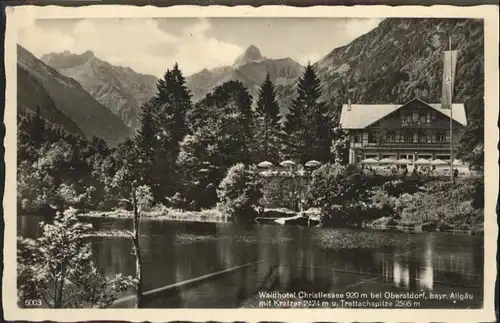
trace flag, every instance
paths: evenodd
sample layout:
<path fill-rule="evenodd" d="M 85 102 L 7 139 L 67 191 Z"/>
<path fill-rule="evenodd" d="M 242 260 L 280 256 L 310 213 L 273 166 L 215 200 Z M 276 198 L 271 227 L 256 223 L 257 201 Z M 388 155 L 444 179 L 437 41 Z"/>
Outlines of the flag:
<path fill-rule="evenodd" d="M 443 109 L 450 109 L 452 104 L 452 99 L 454 86 L 456 67 L 458 53 L 457 49 L 452 51 L 445 51 L 444 54 L 443 78 L 442 89 L 442 96 L 441 101 Z"/>

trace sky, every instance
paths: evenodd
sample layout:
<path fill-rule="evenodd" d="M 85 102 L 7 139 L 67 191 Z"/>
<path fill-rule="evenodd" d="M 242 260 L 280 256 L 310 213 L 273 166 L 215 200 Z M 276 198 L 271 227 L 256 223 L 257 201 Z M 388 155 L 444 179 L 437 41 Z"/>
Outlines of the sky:
<path fill-rule="evenodd" d="M 354 18 L 243 18 L 175 18 L 51 19 L 35 19 L 23 24 L 18 35 L 18 43 L 38 57 L 51 52 L 69 51 L 78 55 L 88 50 L 93 51 L 96 57 L 115 65 L 129 67 L 140 73 L 149 74 L 159 77 L 176 62 L 186 76 L 203 69 L 229 65 L 251 45 L 258 47 L 264 57 L 271 58 L 291 58 L 302 64 L 313 63 L 319 60 L 335 48 L 345 45 L 376 27 L 382 19 Z"/>

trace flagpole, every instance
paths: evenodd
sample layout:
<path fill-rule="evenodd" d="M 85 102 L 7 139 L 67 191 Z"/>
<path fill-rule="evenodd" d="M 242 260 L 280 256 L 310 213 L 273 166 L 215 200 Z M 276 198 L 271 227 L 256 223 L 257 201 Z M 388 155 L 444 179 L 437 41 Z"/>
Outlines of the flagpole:
<path fill-rule="evenodd" d="M 453 183 L 454 179 L 453 164 L 454 160 L 453 151 L 453 91 L 453 82 L 454 78 L 453 71 L 453 55 L 452 51 L 451 34 L 449 37 L 449 41 L 450 63 L 450 74 L 451 72 L 449 85 L 450 89 L 450 124 L 450 177 Z"/>

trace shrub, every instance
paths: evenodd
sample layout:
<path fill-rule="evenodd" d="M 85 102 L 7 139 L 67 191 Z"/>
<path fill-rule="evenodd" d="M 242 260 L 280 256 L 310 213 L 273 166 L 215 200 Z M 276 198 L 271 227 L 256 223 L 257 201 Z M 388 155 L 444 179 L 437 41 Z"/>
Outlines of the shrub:
<path fill-rule="evenodd" d="M 263 195 L 261 200 L 261 204 L 268 208 L 286 208 L 292 210 L 296 210 L 301 189 L 306 189 L 305 184 L 307 179 L 297 176 L 292 175 L 292 173 L 288 171 L 280 171 L 271 176 L 261 176 L 262 189 Z"/>
<path fill-rule="evenodd" d="M 419 179 L 405 179 L 403 180 L 395 180 L 386 182 L 382 185 L 382 189 L 388 193 L 391 196 L 399 197 L 401 195 L 405 193 L 413 194 L 419 191 L 419 189 L 421 182 Z"/>
<path fill-rule="evenodd" d="M 219 208 L 223 213 L 227 214 L 237 221 L 251 221 L 256 215 L 255 207 L 257 206 L 258 202 L 262 195 L 260 187 L 260 184 L 256 170 L 253 168 L 247 168 L 244 164 L 240 163 L 231 167 L 228 171 L 226 176 L 221 182 L 217 192 L 219 200 Z"/>
<path fill-rule="evenodd" d="M 150 211 L 153 206 L 154 199 L 153 196 L 152 191 L 150 187 L 145 185 L 144 185 L 137 187 L 136 191 L 137 203 L 137 204 L 139 211 Z"/>
<path fill-rule="evenodd" d="M 400 222 L 405 224 L 426 223 L 436 223 L 439 230 L 440 229 L 450 228 L 461 229 L 469 228 L 483 221 L 483 210 L 476 207 L 473 199 L 476 191 L 473 183 L 458 181 L 455 183 L 448 181 L 435 181 L 425 184 L 426 192 L 419 192 L 412 194 L 403 194 L 394 200 L 394 207 L 395 213 L 401 216 Z"/>
<path fill-rule="evenodd" d="M 42 235 L 35 240 L 18 237 L 18 294 L 21 307 L 26 299 L 42 299 L 45 306 L 52 308 L 80 307 L 108 307 L 121 293 L 135 285 L 135 279 L 120 275 L 110 278 L 100 273 L 92 260 L 92 250 L 90 244 L 86 238 L 92 231 L 91 225 L 78 222 L 75 209 L 71 209 L 62 214 L 57 215 L 52 224 L 41 223 L 43 230 Z"/>
<path fill-rule="evenodd" d="M 360 201 L 355 201 L 351 203 L 342 205 L 331 205 L 328 213 L 322 216 L 320 221 L 322 226 L 337 227 L 350 226 L 354 225 L 355 226 L 360 227 L 364 224 L 382 216 L 381 210 L 368 203 Z"/>
<path fill-rule="evenodd" d="M 484 176 L 481 176 L 474 181 L 473 205 L 473 207 L 479 209 L 483 209 L 484 207 L 484 193 L 485 195 L 484 186 Z"/>
<path fill-rule="evenodd" d="M 312 205 L 322 209 L 323 214 L 322 225 L 336 226 L 353 225 L 360 225 L 364 222 L 383 217 L 389 217 L 400 224 L 409 225 L 427 223 L 443 228 L 468 228 L 479 223 L 483 220 L 483 213 L 481 209 L 484 204 L 484 183 L 480 177 L 474 182 L 463 180 L 458 180 L 454 183 L 448 180 L 437 180 L 429 176 L 407 176 L 400 178 L 393 174 L 385 176 L 369 170 L 358 171 L 354 165 L 343 166 L 337 165 L 323 165 L 313 173 L 310 184 L 307 198 Z"/>
<path fill-rule="evenodd" d="M 372 205 L 370 199 L 372 195 L 372 187 L 381 179 L 378 177 L 369 177 L 360 174 L 358 169 L 353 165 L 344 166 L 327 164 L 322 166 L 313 172 L 309 190 L 308 199 L 312 206 L 320 208 L 324 215 L 322 219 L 322 225 L 343 226 L 343 225 L 352 224 L 360 225 L 364 222 L 372 219 L 383 211 L 383 210 Z"/>
<path fill-rule="evenodd" d="M 392 196 L 386 191 L 382 189 L 375 189 L 371 198 L 371 204 L 373 208 L 373 217 L 377 218 L 378 217 L 393 217 L 397 216 L 395 203 L 396 198 Z"/>

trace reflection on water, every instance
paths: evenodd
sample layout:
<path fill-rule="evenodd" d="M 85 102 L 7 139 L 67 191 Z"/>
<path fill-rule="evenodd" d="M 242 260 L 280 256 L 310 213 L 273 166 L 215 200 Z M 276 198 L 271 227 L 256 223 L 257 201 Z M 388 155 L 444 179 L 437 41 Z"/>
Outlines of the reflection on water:
<path fill-rule="evenodd" d="M 420 271 L 420 275 L 419 280 L 421 288 L 424 288 L 428 290 L 433 290 L 433 270 L 432 249 L 432 245 L 434 237 L 435 236 L 431 236 L 430 238 L 426 240 L 425 261 L 424 268 Z"/>
<path fill-rule="evenodd" d="M 480 306 L 482 301 L 483 249 L 483 237 L 437 233 L 422 233 L 414 234 L 394 232 L 336 229 L 324 229 L 295 226 L 260 225 L 239 225 L 227 223 L 190 223 L 150 220 L 142 220 L 140 226 L 143 267 L 144 289 L 150 290 L 253 262 L 261 261 L 218 278 L 178 288 L 160 297 L 151 298 L 147 303 L 147 307 L 228 307 L 239 307 L 243 301 L 262 289 L 286 291 L 347 291 L 354 290 L 362 292 L 381 291 L 455 291 L 463 292 L 465 288 L 476 296 L 476 303 L 462 306 Z M 92 238 L 94 255 L 97 264 L 105 274 L 122 273 L 126 275 L 135 275 L 135 267 L 131 241 L 123 238 Z M 89 219 L 97 230 L 129 228 L 132 222 L 127 219 Z M 19 216 L 18 221 L 19 235 L 34 236 L 37 232 L 37 217 Z"/>

